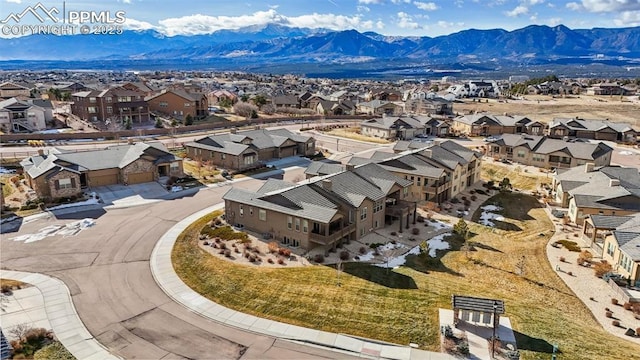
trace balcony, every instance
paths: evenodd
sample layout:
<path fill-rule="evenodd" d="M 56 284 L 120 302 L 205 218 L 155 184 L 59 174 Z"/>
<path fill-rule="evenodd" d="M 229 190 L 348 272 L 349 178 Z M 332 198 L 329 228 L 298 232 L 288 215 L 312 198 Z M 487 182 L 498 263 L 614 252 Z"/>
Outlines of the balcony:
<path fill-rule="evenodd" d="M 309 241 L 322 245 L 329 245 L 344 237 L 348 235 L 355 230 L 356 224 L 348 224 L 342 228 L 334 229 L 330 228 L 329 235 L 320 234 L 313 231 L 309 232 Z"/>

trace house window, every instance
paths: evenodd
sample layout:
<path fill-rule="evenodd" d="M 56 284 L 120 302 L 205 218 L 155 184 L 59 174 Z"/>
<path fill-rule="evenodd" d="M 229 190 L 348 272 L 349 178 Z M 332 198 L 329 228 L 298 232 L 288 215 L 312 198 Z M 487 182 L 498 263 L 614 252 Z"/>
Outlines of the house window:
<path fill-rule="evenodd" d="M 376 213 L 382 210 L 383 206 L 383 201 L 381 200 L 379 201 L 377 201 L 374 206 L 373 212 Z"/>
<path fill-rule="evenodd" d="M 302 223 L 303 232 L 306 233 L 308 232 L 308 222 L 307 220 L 303 220 Z"/>
<path fill-rule="evenodd" d="M 226 159 L 226 154 L 222 153 L 221 155 L 221 159 L 223 160 Z"/>
<path fill-rule="evenodd" d="M 266 221 L 266 210 L 262 209 L 259 209 L 259 219 L 262 221 Z"/>
<path fill-rule="evenodd" d="M 251 217 L 253 214 L 253 208 L 251 207 L 249 207 L 249 213 Z"/>
<path fill-rule="evenodd" d="M 163 102 L 159 102 L 159 106 L 162 107 L 168 107 L 168 102 L 161 101 Z"/>
<path fill-rule="evenodd" d="M 59 179 L 58 181 L 59 189 L 69 189 L 73 188 L 72 179 L 70 178 L 66 178 L 62 179 Z"/>
<path fill-rule="evenodd" d="M 300 220 L 301 219 L 297 218 L 295 220 L 295 229 L 296 231 L 300 231 Z"/>
<path fill-rule="evenodd" d="M 365 230 L 364 228 L 360 228 L 360 236 L 364 236 Z"/>
<path fill-rule="evenodd" d="M 376 230 L 379 226 L 379 222 L 377 219 L 374 223 L 374 228 L 376 228 Z"/>
<path fill-rule="evenodd" d="M 292 226 L 293 220 L 291 216 L 287 216 L 287 227 L 290 231 L 292 228 Z"/>
<path fill-rule="evenodd" d="M 300 245 L 300 244 L 299 240 L 293 239 L 291 241 L 291 247 L 299 247 Z"/>
<path fill-rule="evenodd" d="M 524 158 L 526 154 L 524 150 L 518 150 L 517 153 L 517 157 L 520 158 Z"/>
<path fill-rule="evenodd" d="M 290 244 L 290 240 L 289 238 L 285 236 L 285 238 L 284 236 L 281 242 L 283 242 L 281 243 L 286 245 Z"/>
<path fill-rule="evenodd" d="M 243 216 L 244 214 L 243 205 L 240 205 L 239 208 L 239 212 L 240 216 Z"/>
<path fill-rule="evenodd" d="M 609 241 L 607 249 L 607 254 L 613 257 L 613 256 L 615 249 L 615 245 Z"/>
<path fill-rule="evenodd" d="M 179 170 L 180 166 L 179 162 L 174 162 L 170 163 L 170 169 L 171 171 L 175 171 Z"/>
<path fill-rule="evenodd" d="M 403 194 L 405 197 L 408 193 L 408 188 L 404 187 L 406 188 L 403 188 Z"/>
<path fill-rule="evenodd" d="M 97 108 L 95 107 L 87 107 L 87 112 L 90 113 L 97 113 Z"/>
<path fill-rule="evenodd" d="M 90 97 L 89 100 L 90 103 L 96 103 L 96 98 L 94 97 Z"/>
<path fill-rule="evenodd" d="M 111 103 L 112 101 L 112 97 L 106 97 L 106 101 L 107 103 Z"/>
<path fill-rule="evenodd" d="M 545 160 L 545 155 L 537 154 L 533 154 L 532 156 L 532 160 L 536 162 L 544 162 Z"/>
<path fill-rule="evenodd" d="M 192 105 L 190 103 L 186 102 L 184 103 L 184 107 L 189 107 Z"/>
<path fill-rule="evenodd" d="M 367 217 L 367 213 L 368 209 L 369 208 L 365 207 L 361 210 L 360 218 L 361 220 L 365 220 Z"/>

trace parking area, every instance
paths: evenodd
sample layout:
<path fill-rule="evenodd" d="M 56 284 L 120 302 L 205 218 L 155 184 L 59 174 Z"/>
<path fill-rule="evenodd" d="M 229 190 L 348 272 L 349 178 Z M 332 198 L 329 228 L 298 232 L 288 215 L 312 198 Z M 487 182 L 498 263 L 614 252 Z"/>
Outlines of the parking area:
<path fill-rule="evenodd" d="M 101 186 L 93 188 L 105 205 L 116 205 L 131 202 L 138 202 L 147 200 L 153 202 L 163 198 L 170 193 L 162 185 L 156 182 L 149 182 L 140 184 L 122 185 L 121 184 Z"/>

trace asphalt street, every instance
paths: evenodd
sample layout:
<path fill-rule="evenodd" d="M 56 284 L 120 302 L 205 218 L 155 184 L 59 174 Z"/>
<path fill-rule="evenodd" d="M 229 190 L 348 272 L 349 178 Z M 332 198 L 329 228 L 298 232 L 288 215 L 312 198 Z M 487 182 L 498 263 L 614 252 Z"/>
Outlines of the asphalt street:
<path fill-rule="evenodd" d="M 343 358 L 347 356 L 328 350 L 255 334 L 207 320 L 172 301 L 156 284 L 150 270 L 149 260 L 153 247 L 162 234 L 184 217 L 221 201 L 221 197 L 229 186 L 205 189 L 190 197 L 165 201 L 146 206 L 71 214 L 50 220 L 44 219 L 23 223 L 17 232 L 2 235 L 2 251 L 0 257 L 2 267 L 7 269 L 42 273 L 61 279 L 69 287 L 74 304 L 82 321 L 93 336 L 113 353 L 127 359 L 312 359 Z M 74 236 L 56 236 L 29 243 L 10 241 L 14 236 L 33 233 L 46 226 L 69 222 L 88 217 L 96 217 L 96 224 Z M 248 189 L 257 189 L 263 181 L 251 179 L 233 185 Z"/>

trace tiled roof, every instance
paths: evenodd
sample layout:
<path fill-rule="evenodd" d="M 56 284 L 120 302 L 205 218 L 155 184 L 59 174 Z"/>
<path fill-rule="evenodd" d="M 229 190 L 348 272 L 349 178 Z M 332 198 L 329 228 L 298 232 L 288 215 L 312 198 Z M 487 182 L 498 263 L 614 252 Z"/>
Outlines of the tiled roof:
<path fill-rule="evenodd" d="M 601 229 L 608 229 L 612 230 L 617 228 L 621 225 L 627 222 L 634 217 L 628 216 L 622 216 L 600 215 L 591 215 L 590 217 L 594 227 Z"/>

